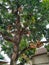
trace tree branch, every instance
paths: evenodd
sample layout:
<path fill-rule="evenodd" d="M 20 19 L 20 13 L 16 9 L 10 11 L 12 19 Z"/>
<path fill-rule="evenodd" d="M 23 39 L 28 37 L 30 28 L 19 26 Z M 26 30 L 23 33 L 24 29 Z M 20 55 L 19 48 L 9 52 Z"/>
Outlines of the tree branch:
<path fill-rule="evenodd" d="M 20 53 L 19 51 L 19 55 L 21 55 L 24 51 L 29 49 L 29 47 L 25 47 L 23 50 L 22 49 Z"/>
<path fill-rule="evenodd" d="M 3 36 L 4 39 L 11 42 L 14 42 L 13 38 L 7 36 Z"/>
<path fill-rule="evenodd" d="M 48 43 L 49 41 L 44 41 L 40 42 L 39 43 L 37 42 L 36 44 L 30 43 L 28 47 L 26 47 L 22 50 L 21 51 L 19 54 L 20 56 L 23 52 L 24 54 L 24 51 L 32 48 L 33 49 L 34 48 L 38 48 L 42 46 L 44 42 L 45 43 Z"/>
<path fill-rule="evenodd" d="M 9 36 L 4 34 L 4 33 L 0 31 L 0 33 L 3 37 L 5 40 L 12 42 L 14 42 L 13 38 L 9 37 Z"/>

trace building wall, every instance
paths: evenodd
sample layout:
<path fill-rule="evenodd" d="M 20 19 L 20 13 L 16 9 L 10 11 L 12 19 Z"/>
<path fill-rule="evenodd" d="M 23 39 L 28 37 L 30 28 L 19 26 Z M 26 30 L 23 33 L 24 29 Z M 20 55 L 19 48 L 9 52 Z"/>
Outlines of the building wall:
<path fill-rule="evenodd" d="M 47 54 L 43 54 L 43 55 L 34 56 L 32 59 L 32 61 L 33 65 L 49 65 L 49 56 Z"/>
<path fill-rule="evenodd" d="M 43 54 L 41 55 L 40 55 L 32 57 L 32 59 L 23 65 L 49 65 L 49 56 L 47 54 Z"/>

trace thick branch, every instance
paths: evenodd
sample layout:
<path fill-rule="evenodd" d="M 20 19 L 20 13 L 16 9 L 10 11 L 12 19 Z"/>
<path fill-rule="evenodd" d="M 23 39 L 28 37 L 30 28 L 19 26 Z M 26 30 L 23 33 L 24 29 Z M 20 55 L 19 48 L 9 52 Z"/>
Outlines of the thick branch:
<path fill-rule="evenodd" d="M 23 52 L 24 54 L 24 51 L 32 48 L 32 49 L 34 48 L 38 48 L 42 46 L 44 42 L 45 43 L 48 43 L 49 41 L 43 41 L 41 42 L 36 44 L 30 43 L 31 44 L 27 47 L 26 47 L 22 50 L 21 51 L 19 54 L 20 56 Z"/>
<path fill-rule="evenodd" d="M 22 50 L 21 51 L 19 54 L 20 56 L 23 52 L 24 54 L 24 51 L 29 49 L 29 47 L 26 47 Z"/>
<path fill-rule="evenodd" d="M 22 50 L 21 51 L 19 54 L 20 55 L 26 51 L 26 50 L 31 49 L 31 48 L 30 44 L 28 47 L 26 47 Z M 32 46 L 32 49 L 36 47 Z"/>
<path fill-rule="evenodd" d="M 14 42 L 13 38 L 10 37 L 6 35 L 2 32 L 0 32 L 1 36 L 2 35 L 5 40 L 12 42 Z"/>
<path fill-rule="evenodd" d="M 3 36 L 4 39 L 11 42 L 14 42 L 13 38 L 7 36 Z"/>

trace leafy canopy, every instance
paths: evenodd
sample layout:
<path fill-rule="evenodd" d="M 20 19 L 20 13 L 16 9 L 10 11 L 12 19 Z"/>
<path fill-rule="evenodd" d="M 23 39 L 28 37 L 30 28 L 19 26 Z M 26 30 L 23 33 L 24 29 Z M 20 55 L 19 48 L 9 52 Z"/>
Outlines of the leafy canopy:
<path fill-rule="evenodd" d="M 0 31 L 1 31 L 5 32 L 3 33 L 9 35 L 10 37 L 14 37 L 13 36 L 10 32 L 16 29 L 18 27 L 15 26 L 15 22 L 17 17 L 18 16 L 13 13 L 16 9 L 17 11 L 17 6 L 18 8 L 21 4 L 21 6 L 23 10 L 22 12 L 20 8 L 20 16 L 21 28 L 19 29 L 21 29 L 26 26 L 28 27 L 26 28 L 28 31 L 28 28 L 31 32 L 30 36 L 26 35 L 24 35 L 20 43 L 21 43 L 20 46 L 21 51 L 24 47 L 25 47 L 29 45 L 28 42 L 28 41 L 32 41 L 32 39 L 35 43 L 37 40 L 41 40 L 41 39 L 43 36 L 43 34 L 45 38 L 46 36 L 46 39 L 49 39 L 49 29 L 46 29 L 46 25 L 49 24 L 49 0 L 43 0 L 42 2 L 39 0 L 0 0 Z M 11 46 L 10 43 L 10 42 L 6 42 L 5 45 L 3 45 L 3 49 L 5 50 L 8 49 L 7 52 L 8 54 L 9 52 L 10 50 L 12 54 L 11 48 L 13 48 L 12 44 Z M 28 55 L 29 54 L 30 55 L 32 54 L 34 52 L 32 52 L 29 50 L 28 49 L 29 52 L 24 52 Z M 9 45 L 10 48 L 8 48 L 8 46 L 6 46 Z M 28 53 L 31 53 L 31 54 L 30 54 Z M 6 44 L 7 43 L 7 45 Z"/>

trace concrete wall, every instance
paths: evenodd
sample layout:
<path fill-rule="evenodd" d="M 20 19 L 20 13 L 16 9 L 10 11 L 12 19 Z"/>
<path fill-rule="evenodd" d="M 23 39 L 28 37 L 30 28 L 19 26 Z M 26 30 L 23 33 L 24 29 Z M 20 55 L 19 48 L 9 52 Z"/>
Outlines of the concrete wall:
<path fill-rule="evenodd" d="M 46 54 L 41 54 L 43 55 L 34 56 L 32 59 L 32 61 L 33 65 L 49 65 L 49 56 Z"/>

